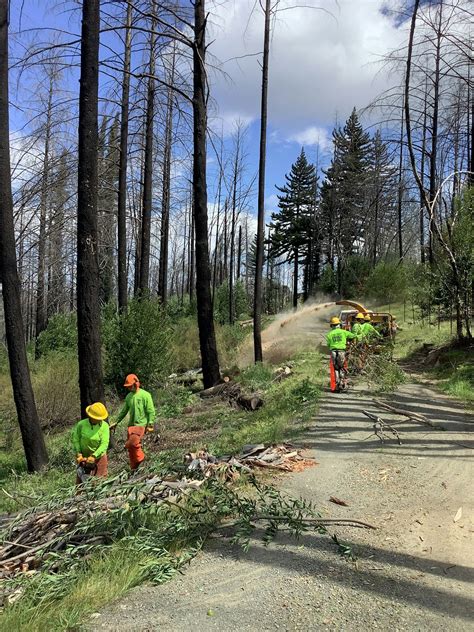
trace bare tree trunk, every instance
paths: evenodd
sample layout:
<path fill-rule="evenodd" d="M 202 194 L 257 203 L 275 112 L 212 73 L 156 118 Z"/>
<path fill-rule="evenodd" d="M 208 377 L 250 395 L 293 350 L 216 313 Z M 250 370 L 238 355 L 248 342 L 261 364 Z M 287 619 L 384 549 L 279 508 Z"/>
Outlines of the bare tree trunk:
<path fill-rule="evenodd" d="M 237 262 L 236 269 L 237 281 L 239 281 L 241 277 L 241 272 L 242 250 L 242 226 L 243 225 L 239 224 L 238 239 L 238 243 Z"/>
<path fill-rule="evenodd" d="M 159 272 L 158 294 L 163 304 L 166 304 L 167 300 L 168 254 L 169 229 L 170 207 L 171 171 L 172 140 L 173 124 L 173 93 L 172 86 L 174 82 L 176 49 L 174 46 L 173 50 L 172 65 L 170 79 L 170 86 L 168 90 L 168 97 L 166 118 L 163 171 L 162 203 L 161 224 L 160 249 Z"/>
<path fill-rule="evenodd" d="M 127 181 L 128 147 L 129 112 L 130 76 L 132 28 L 132 3 L 127 0 L 127 7 L 125 27 L 125 37 L 124 60 L 122 94 L 121 103 L 120 142 L 119 173 L 118 187 L 117 234 L 118 256 L 117 264 L 118 278 L 118 306 L 121 311 L 126 309 L 128 300 L 127 265 L 127 242 L 126 219 Z"/>
<path fill-rule="evenodd" d="M 297 309 L 298 301 L 298 284 L 299 262 L 299 256 L 298 249 L 295 249 L 294 255 L 293 274 L 293 308 Z"/>
<path fill-rule="evenodd" d="M 435 72 L 433 82 L 433 110 L 431 132 L 430 166 L 429 179 L 430 186 L 429 191 L 430 201 L 432 204 L 436 196 L 437 186 L 437 175 L 436 171 L 437 161 L 438 137 L 439 107 L 440 77 L 441 48 L 442 34 L 442 22 L 443 0 L 440 0 L 438 9 L 439 15 L 436 45 Z M 433 242 L 433 220 L 432 216 L 435 211 L 433 207 L 429 220 L 429 260 L 431 267 L 434 263 Z"/>
<path fill-rule="evenodd" d="M 153 164 L 153 131 L 154 117 L 155 83 L 154 77 L 155 71 L 155 60 L 156 24 L 155 13 L 156 9 L 155 0 L 151 0 L 152 14 L 149 59 L 149 72 L 147 94 L 147 101 L 145 131 L 145 145 L 143 191 L 141 231 L 141 243 L 139 281 L 139 293 L 143 295 L 148 291 L 149 287 L 150 266 L 151 234 L 152 192 Z"/>
<path fill-rule="evenodd" d="M 402 261 L 404 256 L 403 251 L 402 221 L 402 200 L 403 178 L 403 138 L 404 122 L 403 111 L 402 113 L 400 137 L 399 166 L 398 194 L 397 203 L 398 233 L 398 238 L 399 260 Z M 374 228 L 377 232 L 377 227 Z"/>
<path fill-rule="evenodd" d="M 238 133 L 236 147 L 236 152 L 234 164 L 234 168 L 232 190 L 232 211 L 231 220 L 230 243 L 230 254 L 229 277 L 229 324 L 234 324 L 234 270 L 235 248 L 236 213 L 237 194 L 238 169 L 240 145 L 240 127 L 237 133 Z"/>
<path fill-rule="evenodd" d="M 53 74 L 51 74 L 50 79 L 46 117 L 45 138 L 45 142 L 40 202 L 40 219 L 38 249 L 38 264 L 37 287 L 36 312 L 36 326 L 35 335 L 36 339 L 46 327 L 47 314 L 45 284 L 46 258 L 46 236 L 47 214 L 49 187 L 49 159 L 51 135 L 52 102 L 53 94 Z M 38 347 L 36 344 L 35 349 L 35 357 L 38 358 Z"/>
<path fill-rule="evenodd" d="M 424 103 L 423 126 L 422 138 L 421 157 L 421 171 L 420 175 L 421 181 L 424 185 L 425 173 L 426 151 L 427 112 L 427 105 L 428 89 L 427 78 L 426 76 L 425 84 Z M 425 209 L 422 195 L 420 193 L 419 229 L 420 233 L 420 260 L 423 265 L 425 262 L 425 238 L 424 215 Z"/>
<path fill-rule="evenodd" d="M 255 362 L 262 362 L 263 358 L 262 350 L 261 329 L 263 267 L 264 245 L 264 216 L 265 182 L 266 148 L 268 88 L 268 75 L 269 57 L 271 0 L 265 0 L 265 7 L 264 12 L 265 18 L 262 75 L 261 108 L 260 143 L 259 166 L 258 197 L 257 234 L 255 276 L 254 299 L 254 356 Z"/>
<path fill-rule="evenodd" d="M 91 403 L 104 400 L 104 393 L 101 358 L 98 251 L 97 246 L 98 153 L 98 104 L 100 0 L 90 0 L 83 5 L 81 44 L 81 70 L 79 104 L 78 171 L 77 251 L 77 302 L 79 379 L 81 398 L 81 414 L 85 417 L 85 408 Z"/>
<path fill-rule="evenodd" d="M 195 22 L 194 27 L 193 66 L 193 132 L 194 150 L 193 173 L 193 191 L 194 199 L 193 210 L 196 240 L 196 289 L 198 321 L 204 388 L 208 388 L 217 383 L 220 378 L 220 372 L 214 328 L 208 237 L 207 193 L 206 170 L 207 99 L 206 90 L 206 69 L 205 64 L 206 46 L 205 41 L 206 29 L 205 0 L 195 0 L 194 7 Z"/>
<path fill-rule="evenodd" d="M 2 284 L 6 335 L 10 370 L 13 392 L 28 470 L 37 471 L 46 466 L 48 459 L 46 448 L 39 421 L 28 366 L 21 308 L 20 283 L 17 268 L 13 214 L 13 204 L 11 182 L 9 122 L 8 55 L 8 0 L 0 0 L 0 236 L 0 277 Z"/>

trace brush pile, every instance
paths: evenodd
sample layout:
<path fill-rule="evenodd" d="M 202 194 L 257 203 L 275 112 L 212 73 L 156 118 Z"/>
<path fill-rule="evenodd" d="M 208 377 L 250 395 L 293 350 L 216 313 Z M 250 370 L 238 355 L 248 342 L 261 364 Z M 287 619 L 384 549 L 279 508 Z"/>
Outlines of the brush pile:
<path fill-rule="evenodd" d="M 20 572 L 31 574 L 44 563 L 48 562 L 48 570 L 54 572 L 62 561 L 60 553 L 74 552 L 74 554 L 85 555 L 98 545 L 110 544 L 114 538 L 113 528 L 108 528 L 114 520 L 107 520 L 140 505 L 151 505 L 158 506 L 166 503 L 176 505 L 187 495 L 197 490 L 203 484 L 204 480 L 189 480 L 185 478 L 178 480 L 164 480 L 157 476 L 126 479 L 121 475 L 98 484 L 85 485 L 82 493 L 76 496 L 51 502 L 49 506 L 22 513 L 4 526 L 0 533 L 1 542 L 0 551 L 0 579 L 4 579 Z"/>
<path fill-rule="evenodd" d="M 184 462 L 190 472 L 200 471 L 205 477 L 216 477 L 220 480 L 225 481 L 236 480 L 242 472 L 251 473 L 253 468 L 269 468 L 289 472 L 300 471 L 305 468 L 316 465 L 316 460 L 302 456 L 300 451 L 290 444 L 282 444 L 266 446 L 262 444 L 250 444 L 243 447 L 242 452 L 236 456 L 225 456 L 218 458 L 208 452 L 204 449 L 195 453 L 189 453 L 185 455 Z"/>

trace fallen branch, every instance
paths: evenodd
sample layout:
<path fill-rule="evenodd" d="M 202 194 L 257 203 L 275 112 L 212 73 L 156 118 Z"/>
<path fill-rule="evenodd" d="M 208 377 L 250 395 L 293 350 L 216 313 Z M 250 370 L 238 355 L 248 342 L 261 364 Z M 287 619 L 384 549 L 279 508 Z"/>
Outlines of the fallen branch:
<path fill-rule="evenodd" d="M 440 426 L 437 426 L 424 415 L 418 413 L 403 409 L 397 408 L 385 402 L 380 401 L 382 400 L 373 399 L 374 403 L 383 408 L 395 414 L 407 417 L 411 420 L 427 425 L 433 428 L 440 428 Z"/>
<path fill-rule="evenodd" d="M 386 440 L 385 433 L 387 431 L 391 432 L 397 439 L 399 445 L 403 444 L 402 443 L 398 431 L 392 426 L 380 417 L 368 411 L 362 410 L 363 414 L 370 418 L 371 420 L 375 422 L 373 426 L 374 430 L 374 434 L 380 439 L 383 444 Z"/>

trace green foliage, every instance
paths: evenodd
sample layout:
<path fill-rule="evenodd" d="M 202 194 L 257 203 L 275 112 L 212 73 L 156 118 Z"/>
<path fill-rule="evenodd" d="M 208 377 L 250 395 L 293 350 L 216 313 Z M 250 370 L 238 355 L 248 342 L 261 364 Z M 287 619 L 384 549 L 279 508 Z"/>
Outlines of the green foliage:
<path fill-rule="evenodd" d="M 365 293 L 367 285 L 370 286 L 367 282 L 371 269 L 371 264 L 368 258 L 357 255 L 353 255 L 348 258 L 342 271 L 341 286 L 341 295 L 347 298 L 358 298 Z"/>
<path fill-rule="evenodd" d="M 387 302 L 390 304 L 401 300 L 405 297 L 407 290 L 407 270 L 397 262 L 388 262 L 379 262 L 368 276 L 366 283 L 367 293 L 372 297 L 379 301 Z"/>
<path fill-rule="evenodd" d="M 214 316 L 216 321 L 221 324 L 229 323 L 229 286 L 228 281 L 226 281 L 218 287 L 215 293 L 214 300 Z M 236 319 L 242 318 L 248 314 L 248 300 L 244 285 L 241 281 L 234 284 L 233 292 L 234 294 L 234 314 Z"/>
<path fill-rule="evenodd" d="M 189 390 L 182 386 L 175 385 L 171 386 L 167 386 L 160 390 L 157 399 L 157 413 L 159 418 L 167 419 L 176 417 L 180 415 L 185 407 L 189 405 L 193 401 L 194 397 L 193 393 Z"/>
<path fill-rule="evenodd" d="M 122 388 L 124 376 L 131 372 L 138 375 L 142 383 L 151 386 L 158 380 L 168 375 L 172 368 L 171 343 L 173 332 L 170 320 L 163 309 L 158 300 L 149 299 L 135 300 L 130 301 L 127 312 L 116 316 L 111 323 L 104 340 L 106 351 L 106 381 L 118 388 Z"/>
<path fill-rule="evenodd" d="M 39 355 L 43 356 L 53 352 L 63 352 L 74 351 L 77 347 L 77 321 L 75 313 L 71 312 L 70 313 L 56 314 L 49 319 L 47 327 L 40 335 L 37 342 Z"/>
<path fill-rule="evenodd" d="M 393 392 L 400 385 L 406 382 L 406 375 L 403 370 L 392 358 L 391 350 L 384 349 L 377 353 L 372 352 L 367 355 L 363 372 L 372 388 L 377 392 Z"/>
<path fill-rule="evenodd" d="M 335 272 L 331 266 L 327 265 L 323 270 L 320 276 L 318 287 L 323 293 L 331 295 L 337 291 L 337 277 Z"/>
<path fill-rule="evenodd" d="M 271 366 L 263 363 L 258 363 L 248 367 L 242 371 L 239 377 L 239 381 L 243 387 L 251 391 L 267 389 L 271 385 L 274 378 L 273 370 Z"/>

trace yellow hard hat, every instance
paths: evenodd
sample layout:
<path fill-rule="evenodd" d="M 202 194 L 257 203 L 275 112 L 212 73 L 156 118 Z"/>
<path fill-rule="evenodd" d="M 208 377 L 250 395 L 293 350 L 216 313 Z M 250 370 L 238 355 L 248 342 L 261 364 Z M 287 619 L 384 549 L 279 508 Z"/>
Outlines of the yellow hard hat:
<path fill-rule="evenodd" d="M 364 319 L 365 321 L 369 321 L 370 323 L 371 319 L 371 315 L 369 314 L 365 314 Z"/>
<path fill-rule="evenodd" d="M 356 316 L 356 320 L 364 320 L 365 317 L 363 313 L 359 312 Z"/>
<path fill-rule="evenodd" d="M 90 405 L 86 408 L 86 412 L 87 416 L 95 420 L 100 421 L 107 419 L 109 415 L 107 410 L 104 404 L 100 402 L 95 403 Z"/>
<path fill-rule="evenodd" d="M 330 321 L 330 324 L 333 325 L 337 325 L 341 324 L 341 322 L 339 318 L 337 317 L 332 317 Z"/>

